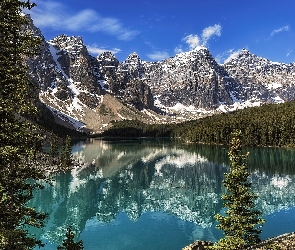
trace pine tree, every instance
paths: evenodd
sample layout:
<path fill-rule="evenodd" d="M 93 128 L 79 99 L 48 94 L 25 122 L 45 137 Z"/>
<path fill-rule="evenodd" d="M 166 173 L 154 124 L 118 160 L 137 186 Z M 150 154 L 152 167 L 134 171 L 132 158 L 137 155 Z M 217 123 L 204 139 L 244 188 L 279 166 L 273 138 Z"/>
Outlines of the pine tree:
<path fill-rule="evenodd" d="M 72 165 L 73 161 L 72 159 L 72 155 L 71 150 L 72 152 L 71 144 L 71 140 L 70 136 L 66 136 L 65 140 L 64 140 L 62 148 L 61 147 L 60 160 L 61 170 L 65 170 L 69 169 Z"/>
<path fill-rule="evenodd" d="M 224 215 L 217 214 L 215 217 L 219 223 L 216 227 L 224 231 L 225 237 L 220 240 L 217 244 L 212 247 L 214 249 L 224 249 L 228 250 L 233 249 L 233 250 L 240 249 L 246 246 L 250 246 L 260 241 L 259 237 L 261 224 L 263 224 L 264 220 L 260 218 L 261 212 L 255 209 L 255 200 L 257 197 L 251 190 L 251 184 L 248 179 L 249 175 L 247 171 L 246 161 L 249 154 L 242 154 L 241 141 L 241 131 L 234 132 L 231 140 L 229 153 L 228 153 L 230 161 L 230 169 L 229 173 L 226 173 L 223 183 L 227 191 L 222 197 L 226 210 Z"/>
<path fill-rule="evenodd" d="M 57 135 L 53 133 L 51 133 L 50 138 L 51 142 L 50 140 L 50 157 L 51 155 L 54 159 L 54 157 L 58 157 L 59 153 L 59 148 L 58 150 L 59 144 L 58 146 L 59 142 L 59 139 Z"/>
<path fill-rule="evenodd" d="M 27 230 L 27 226 L 42 227 L 46 216 L 27 206 L 28 201 L 33 197 L 33 190 L 43 187 L 37 180 L 46 180 L 45 175 L 36 166 L 36 156 L 41 145 L 40 129 L 29 120 L 36 114 L 36 109 L 34 104 L 36 97 L 35 85 L 30 81 L 27 73 L 27 69 L 24 65 L 25 59 L 33 55 L 36 51 L 39 45 L 39 39 L 33 37 L 29 30 L 23 27 L 28 23 L 27 18 L 22 13 L 23 8 L 31 8 L 35 6 L 28 1 L 8 0 L 1 0 L 0 3 L 0 117 L 0 249 L 8 250 L 31 249 L 36 245 L 42 246 L 41 242 L 36 240 L 34 236 L 29 234 Z"/>
<path fill-rule="evenodd" d="M 67 229 L 66 237 L 63 241 L 62 246 L 58 246 L 57 250 L 82 250 L 84 249 L 82 240 L 77 242 L 74 241 L 75 234 L 73 232 L 71 227 L 70 225 Z"/>

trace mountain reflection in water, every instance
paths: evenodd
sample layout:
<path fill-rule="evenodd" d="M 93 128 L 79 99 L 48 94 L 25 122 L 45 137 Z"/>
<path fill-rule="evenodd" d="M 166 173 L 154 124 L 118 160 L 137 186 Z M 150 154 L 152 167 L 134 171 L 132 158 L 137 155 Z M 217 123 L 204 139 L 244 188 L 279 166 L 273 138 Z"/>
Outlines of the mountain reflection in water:
<path fill-rule="evenodd" d="M 48 213 L 50 217 L 43 231 L 33 230 L 38 236 L 48 243 L 46 249 L 56 249 L 56 244 L 60 244 L 64 236 L 64 230 L 68 225 L 72 225 L 75 232 L 84 242 L 85 249 L 179 249 L 196 239 L 217 241 L 223 234 L 215 228 L 215 222 L 213 216 L 222 209 L 222 202 L 220 198 L 223 191 L 222 179 L 228 164 L 227 149 L 219 146 L 197 145 L 188 145 L 166 139 L 146 139 L 111 141 L 92 139 L 75 144 L 73 148 L 73 157 L 85 165 L 81 168 L 72 170 L 71 173 L 56 175 L 54 184 L 37 193 L 30 205 Z M 279 223 L 284 223 L 282 218 L 289 213 L 294 213 L 295 201 L 295 190 L 294 163 L 295 151 L 291 149 L 265 148 L 250 149 L 249 168 L 252 172 L 251 179 L 254 192 L 258 194 L 257 206 L 267 218 L 266 224 L 263 228 L 263 237 L 274 236 L 287 230 L 295 231 L 295 222 L 293 228 L 282 227 L 282 232 L 270 229 Z M 273 224 L 267 224 L 269 220 Z"/>

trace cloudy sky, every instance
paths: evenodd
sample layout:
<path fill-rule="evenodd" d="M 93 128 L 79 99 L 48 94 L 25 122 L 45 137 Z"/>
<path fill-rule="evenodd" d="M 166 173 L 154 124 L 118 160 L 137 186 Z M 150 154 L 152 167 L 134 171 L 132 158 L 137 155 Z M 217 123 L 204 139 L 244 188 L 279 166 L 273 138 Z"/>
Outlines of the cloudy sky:
<path fill-rule="evenodd" d="M 151 61 L 158 61 L 173 56 L 177 53 L 193 50 L 197 46 L 206 46 L 217 61 L 222 63 L 232 54 L 244 48 L 259 56 L 267 58 L 272 61 L 288 63 L 295 62 L 295 0 L 179 0 L 64 0 L 60 1 L 52 0 L 35 0 L 37 7 L 33 8 L 30 12 L 36 26 L 40 28 L 47 41 L 63 33 L 70 36 L 81 36 L 90 53 L 95 56 L 107 50 L 113 52 L 119 61 L 124 61 L 131 52 L 136 52 L 142 60 Z"/>

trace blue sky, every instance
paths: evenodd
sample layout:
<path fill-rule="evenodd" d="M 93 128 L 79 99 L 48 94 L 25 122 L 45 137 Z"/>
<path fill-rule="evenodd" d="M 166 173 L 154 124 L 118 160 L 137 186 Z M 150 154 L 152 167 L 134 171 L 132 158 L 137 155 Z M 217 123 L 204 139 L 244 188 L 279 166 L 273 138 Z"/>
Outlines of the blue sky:
<path fill-rule="evenodd" d="M 259 56 L 267 58 L 272 61 L 286 63 L 295 62 L 295 0 L 151 0 L 65 0 L 61 1 L 49 0 L 35 0 L 37 7 L 33 8 L 30 12 L 36 26 L 40 28 L 47 41 L 63 33 L 70 36 L 81 36 L 90 53 L 95 56 L 107 50 L 113 52 L 119 61 L 124 61 L 131 52 L 136 52 L 143 61 L 158 61 L 173 56 L 177 53 L 188 51 L 199 45 L 206 46 L 217 61 L 221 63 L 232 54 L 244 48 Z"/>

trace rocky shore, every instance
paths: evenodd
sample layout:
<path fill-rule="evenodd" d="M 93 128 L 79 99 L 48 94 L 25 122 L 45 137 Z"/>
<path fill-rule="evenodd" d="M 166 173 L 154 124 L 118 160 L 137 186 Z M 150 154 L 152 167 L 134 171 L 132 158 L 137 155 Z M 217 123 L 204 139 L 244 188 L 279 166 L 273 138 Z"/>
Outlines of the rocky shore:
<path fill-rule="evenodd" d="M 287 233 L 276 237 L 270 238 L 256 245 L 249 248 L 246 249 L 248 250 L 261 250 L 270 249 L 289 250 L 294 250 L 295 248 L 295 232 L 291 232 L 293 233 Z"/>
<path fill-rule="evenodd" d="M 259 243 L 251 247 L 244 249 L 240 249 L 243 250 L 265 250 L 269 249 L 282 250 L 294 250 L 295 248 L 295 232 L 291 232 L 293 233 L 287 233 L 276 237 L 270 238 Z M 213 244 L 212 242 L 202 241 L 198 240 L 187 246 L 181 249 L 184 250 L 203 250 L 207 249 L 206 246 L 212 246 Z"/>
<path fill-rule="evenodd" d="M 203 241 L 197 240 L 191 244 L 190 245 L 183 248 L 181 249 L 184 250 L 202 250 L 206 249 L 206 246 L 212 246 L 213 244 L 212 242 L 208 241 Z"/>

